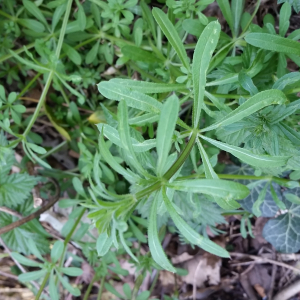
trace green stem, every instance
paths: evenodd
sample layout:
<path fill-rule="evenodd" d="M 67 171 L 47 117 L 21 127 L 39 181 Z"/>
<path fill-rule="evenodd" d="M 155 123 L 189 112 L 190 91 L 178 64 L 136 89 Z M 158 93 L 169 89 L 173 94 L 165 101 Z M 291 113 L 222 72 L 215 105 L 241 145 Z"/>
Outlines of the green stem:
<path fill-rule="evenodd" d="M 43 159 L 60 150 L 63 146 L 67 144 L 67 141 L 63 141 L 63 142 L 59 144 L 53 148 L 43 155 L 40 156 L 40 159 Z"/>
<path fill-rule="evenodd" d="M 223 94 L 213 93 L 209 93 L 212 95 L 218 98 L 233 99 L 239 99 L 240 97 L 249 98 L 251 97 L 251 95 L 241 94 L 242 95 L 236 94 Z"/>
<path fill-rule="evenodd" d="M 252 22 L 252 21 L 254 18 L 259 8 L 261 0 L 258 0 L 254 11 L 245 27 L 240 36 L 240 38 L 244 36 L 245 33 L 248 29 Z"/>
<path fill-rule="evenodd" d="M 45 287 L 50 275 L 50 272 L 48 272 L 45 276 L 38 292 L 35 298 L 35 300 L 39 300 L 41 295 L 44 290 Z"/>
<path fill-rule="evenodd" d="M 144 278 L 144 272 L 142 272 L 137 278 L 135 282 L 134 288 L 133 288 L 131 300 L 136 300 L 138 293 L 139 290 L 141 285 L 142 285 Z"/>
<path fill-rule="evenodd" d="M 53 76 L 54 76 L 54 71 L 52 70 L 49 74 L 44 88 L 40 98 L 38 104 L 32 117 L 23 134 L 24 137 L 26 138 L 30 130 L 34 124 L 39 115 L 39 113 L 45 101 L 46 97 L 47 94 L 51 84 Z"/>
<path fill-rule="evenodd" d="M 198 133 L 197 134 L 197 130 L 194 130 L 185 148 L 181 153 L 177 160 L 175 162 L 170 168 L 164 175 L 163 177 L 165 180 L 169 180 L 178 170 L 183 164 L 187 158 L 191 151 L 193 147 Z"/>
<path fill-rule="evenodd" d="M 97 273 L 95 273 L 95 274 L 86 291 L 84 295 L 84 296 L 83 300 L 88 300 L 90 293 L 92 289 L 93 285 L 96 281 L 98 278 L 99 277 Z"/>
<path fill-rule="evenodd" d="M 64 17 L 61 29 L 57 46 L 56 51 L 55 53 L 57 58 L 59 58 L 64 38 L 67 25 L 68 22 L 71 9 L 73 0 L 68 0 L 68 1 L 65 14 Z"/>
<path fill-rule="evenodd" d="M 104 275 L 101 279 L 101 282 L 97 298 L 97 300 L 101 300 L 103 290 L 105 281 L 105 276 Z"/>
<path fill-rule="evenodd" d="M 154 289 L 157 282 L 159 276 L 159 272 L 161 271 L 157 270 L 156 269 L 156 273 L 152 283 L 149 290 L 150 294 L 151 295 Z"/>
<path fill-rule="evenodd" d="M 11 20 L 15 21 L 15 17 L 13 17 L 10 15 L 1 10 L 0 11 L 0 15 L 1 15 Z"/>
<path fill-rule="evenodd" d="M 19 92 L 18 98 L 22 97 L 34 83 L 39 77 L 40 77 L 41 73 L 37 73 L 30 81 L 23 89 L 20 93 Z"/>

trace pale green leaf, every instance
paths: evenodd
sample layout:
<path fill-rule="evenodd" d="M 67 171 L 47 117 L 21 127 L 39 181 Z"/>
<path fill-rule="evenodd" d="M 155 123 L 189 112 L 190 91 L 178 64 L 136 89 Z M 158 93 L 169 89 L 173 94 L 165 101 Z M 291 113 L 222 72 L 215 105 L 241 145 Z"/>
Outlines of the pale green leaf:
<path fill-rule="evenodd" d="M 151 254 L 154 260 L 158 265 L 167 270 L 174 273 L 176 272 L 175 268 L 173 267 L 166 256 L 166 255 L 162 247 L 158 236 L 157 221 L 157 212 L 158 200 L 159 198 L 157 193 L 154 198 L 151 208 L 149 219 L 148 232 L 148 242 Z"/>
<path fill-rule="evenodd" d="M 184 66 L 187 70 L 190 70 L 190 66 L 188 57 L 185 49 L 176 29 L 168 18 L 163 11 L 158 8 L 153 8 L 152 12 L 155 19 L 158 24 L 177 54 Z"/>
<path fill-rule="evenodd" d="M 203 104 L 204 95 L 206 82 L 206 75 L 212 55 L 217 45 L 220 33 L 221 27 L 217 20 L 210 23 L 206 26 L 199 39 L 196 46 L 193 58 L 193 65 L 192 69 L 194 90 L 193 120 L 193 127 L 197 129 L 199 121 L 200 114 Z"/>
<path fill-rule="evenodd" d="M 288 156 L 275 156 L 263 155 L 255 154 L 250 151 L 249 150 L 238 147 L 231 145 L 226 144 L 209 138 L 205 136 L 201 136 L 201 138 L 207 141 L 211 144 L 225 151 L 230 153 L 238 158 L 244 162 L 250 165 L 263 168 L 263 167 L 267 167 L 271 168 L 274 167 L 278 167 L 286 165 L 287 161 L 290 157 Z"/>
<path fill-rule="evenodd" d="M 283 104 L 287 99 L 284 93 L 278 90 L 267 90 L 261 92 L 250 98 L 245 102 L 218 122 L 212 125 L 201 130 L 203 132 L 204 132 L 219 128 L 219 127 L 229 125 L 236 122 L 241 120 L 248 116 L 265 107 L 274 104 Z"/>
<path fill-rule="evenodd" d="M 164 169 L 165 163 L 166 165 L 168 155 L 171 148 L 172 142 L 173 133 L 176 125 L 176 121 L 178 117 L 179 107 L 179 101 L 176 95 L 171 95 L 163 105 L 160 116 L 158 124 L 156 143 L 156 147 L 158 156 L 157 165 L 157 172 L 159 176 L 163 175 L 162 173 Z"/>

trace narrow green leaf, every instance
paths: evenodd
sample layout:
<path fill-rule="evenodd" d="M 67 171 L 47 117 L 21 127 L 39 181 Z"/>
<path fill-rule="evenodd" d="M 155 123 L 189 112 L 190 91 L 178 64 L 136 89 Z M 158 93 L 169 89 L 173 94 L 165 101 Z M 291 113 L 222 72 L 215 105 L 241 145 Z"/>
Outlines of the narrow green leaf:
<path fill-rule="evenodd" d="M 183 90 L 187 90 L 186 85 L 184 84 L 161 83 L 157 83 L 127 79 L 121 79 L 118 78 L 110 80 L 110 82 L 121 85 L 126 88 L 139 92 L 147 94 L 150 93 L 163 93 L 177 91 Z"/>
<path fill-rule="evenodd" d="M 67 56 L 73 63 L 77 65 L 81 65 L 82 61 L 80 54 L 72 47 L 67 44 L 64 43 L 63 46 L 63 50 Z"/>
<path fill-rule="evenodd" d="M 131 117 L 128 121 L 130 125 L 141 126 L 142 126 L 146 125 L 151 124 L 158 121 L 159 117 L 159 115 L 154 113 L 145 113 L 144 115 L 132 118 Z"/>
<path fill-rule="evenodd" d="M 282 6 L 280 10 L 279 21 L 279 35 L 283 37 L 285 36 L 289 27 L 290 23 L 289 21 L 291 16 L 291 7 L 289 3 L 285 2 Z"/>
<path fill-rule="evenodd" d="M 206 238 L 205 238 L 198 233 L 185 222 L 179 215 L 176 210 L 167 196 L 166 192 L 166 188 L 164 187 L 162 192 L 163 198 L 163 200 L 167 208 L 167 210 L 174 223 L 179 230 L 186 239 L 191 243 L 197 245 L 207 251 L 218 256 L 225 257 L 230 257 L 229 253 L 223 248 Z"/>
<path fill-rule="evenodd" d="M 60 259 L 63 252 L 64 247 L 64 243 L 63 242 L 58 240 L 58 241 L 55 242 L 51 250 L 51 260 L 54 264 L 55 263 Z"/>
<path fill-rule="evenodd" d="M 148 232 L 148 242 L 151 254 L 154 260 L 158 265 L 167 270 L 174 273 L 176 272 L 175 268 L 173 267 L 166 256 L 166 255 L 162 247 L 158 236 L 157 223 L 157 209 L 158 201 L 159 197 L 157 192 L 152 203 L 149 219 Z"/>
<path fill-rule="evenodd" d="M 139 242 L 140 241 L 142 243 L 147 243 L 147 239 L 143 233 L 141 231 L 130 218 L 129 220 L 129 225 L 132 232 Z"/>
<path fill-rule="evenodd" d="M 205 136 L 201 136 L 201 138 L 207 141 L 211 144 L 225 151 L 230 153 L 238 158 L 244 162 L 250 165 L 263 168 L 264 167 L 272 168 L 273 167 L 278 167 L 286 165 L 287 161 L 290 157 L 288 156 L 275 156 L 261 155 L 255 154 L 250 151 L 249 150 L 234 146 L 223 143 L 209 138 Z"/>
<path fill-rule="evenodd" d="M 75 267 L 63 267 L 59 269 L 61 272 L 69 276 L 81 276 L 83 272 L 83 270 L 79 268 Z"/>
<path fill-rule="evenodd" d="M 258 93 L 258 89 L 257 88 L 254 84 L 250 76 L 248 75 L 244 72 L 240 72 L 238 76 L 239 81 L 241 85 L 245 90 L 249 92 L 251 96 L 253 96 Z"/>
<path fill-rule="evenodd" d="M 29 259 L 18 253 L 14 252 L 12 252 L 12 257 L 16 260 L 23 265 L 28 266 L 36 267 L 40 267 L 43 265 L 40 263 L 38 263 L 34 261 Z"/>
<path fill-rule="evenodd" d="M 147 174 L 147 173 L 139 162 L 134 151 L 131 141 L 129 126 L 128 121 L 128 110 L 126 102 L 122 99 L 119 103 L 118 108 L 118 130 L 121 142 L 126 152 L 130 155 L 129 157 L 131 165 L 135 167 L 137 171 L 144 175 Z"/>
<path fill-rule="evenodd" d="M 102 233 L 101 233 L 97 239 L 96 246 L 97 252 L 99 256 L 104 256 L 109 250 L 112 244 L 112 239 L 111 235 L 109 238 L 106 232 Z"/>
<path fill-rule="evenodd" d="M 151 32 L 154 38 L 155 41 L 156 39 L 156 29 L 155 22 L 152 15 L 151 11 L 147 4 L 146 4 L 144 0 L 143 0 L 139 2 L 142 9 L 143 19 L 147 22 Z"/>
<path fill-rule="evenodd" d="M 299 81 L 300 81 L 300 72 L 292 72 L 283 76 L 275 82 L 272 88 L 272 89 L 276 89 L 283 90 L 288 86 L 293 84 Z"/>
<path fill-rule="evenodd" d="M 275 190 L 272 183 L 270 183 L 270 189 L 272 197 L 274 201 L 275 202 L 279 209 L 284 210 L 286 209 L 286 207 L 284 203 L 280 200 L 276 192 L 275 191 Z"/>
<path fill-rule="evenodd" d="M 47 22 L 44 16 L 40 10 L 36 5 L 35 3 L 28 0 L 23 0 L 23 4 L 27 11 L 37 19 L 45 25 L 47 26 Z"/>
<path fill-rule="evenodd" d="M 197 129 L 199 121 L 200 114 L 203 104 L 204 95 L 206 82 L 206 75 L 213 52 L 215 49 L 218 42 L 219 37 L 221 28 L 219 23 L 216 21 L 210 23 L 206 26 L 199 39 L 196 46 L 193 58 L 193 66 L 192 70 L 194 90 L 193 120 L 193 127 Z"/>
<path fill-rule="evenodd" d="M 105 137 L 107 138 L 116 145 L 122 148 L 123 148 L 123 144 L 121 142 L 119 134 L 117 130 L 107 124 L 100 123 L 100 124 L 95 125 L 98 127 L 99 131 L 104 133 Z M 154 139 L 150 139 L 143 142 L 139 142 L 135 139 L 131 137 L 131 141 L 133 148 L 135 152 L 144 152 L 149 150 L 155 147 L 156 145 L 156 140 Z M 129 119 L 129 123 L 130 125 L 130 121 Z"/>
<path fill-rule="evenodd" d="M 151 52 L 144 50 L 139 47 L 130 45 L 127 45 L 123 47 L 122 46 L 121 51 L 124 55 L 125 56 L 134 61 L 139 61 L 147 63 L 157 63 L 160 59 Z"/>
<path fill-rule="evenodd" d="M 78 0 L 77 4 L 78 8 L 78 12 L 77 19 L 79 23 L 79 27 L 81 31 L 84 31 L 86 27 L 86 17 L 83 7 Z"/>
<path fill-rule="evenodd" d="M 99 51 L 99 46 L 100 42 L 98 40 L 93 46 L 91 49 L 87 54 L 85 60 L 86 64 L 91 64 L 96 58 Z"/>
<path fill-rule="evenodd" d="M 182 180 L 173 182 L 168 184 L 167 186 L 177 190 L 195 193 L 200 193 L 223 198 L 232 199 L 242 199 L 249 195 L 249 189 L 245 186 L 241 184 L 235 182 L 216 179 L 198 179 L 196 180 Z"/>
<path fill-rule="evenodd" d="M 77 297 L 81 295 L 81 293 L 79 289 L 78 288 L 74 288 L 69 282 L 58 273 L 57 274 L 57 275 L 64 288 L 72 294 L 72 295 Z"/>
<path fill-rule="evenodd" d="M 128 246 L 126 242 L 124 237 L 123 232 L 122 233 L 119 229 L 119 234 L 120 240 L 125 250 L 129 255 L 132 259 L 138 263 L 139 263 L 139 261 L 136 257 L 132 252 L 131 250 Z"/>
<path fill-rule="evenodd" d="M 25 282 L 34 281 L 44 277 L 47 272 L 47 270 L 46 270 L 42 269 L 44 270 L 35 271 L 24 273 L 19 275 L 18 278 L 21 282 Z"/>
<path fill-rule="evenodd" d="M 241 18 L 244 8 L 245 0 L 232 0 L 231 3 L 231 8 L 233 20 L 233 36 L 236 37 L 238 36 L 240 28 Z"/>
<path fill-rule="evenodd" d="M 112 155 L 107 147 L 103 137 L 103 131 L 102 131 L 99 138 L 99 146 L 100 152 L 103 157 L 105 160 L 110 166 L 113 169 L 118 173 L 122 175 L 130 182 L 134 182 L 134 179 L 132 175 L 116 161 Z"/>
<path fill-rule="evenodd" d="M 260 217 L 261 216 L 261 212 L 260 207 L 261 205 L 264 201 L 266 194 L 269 183 L 267 183 L 264 187 L 259 194 L 259 195 L 257 199 L 253 205 L 252 211 L 256 217 Z"/>
<path fill-rule="evenodd" d="M 246 42 L 256 47 L 261 48 L 267 50 L 289 54 L 294 54 L 299 56 L 300 54 L 300 43 L 296 41 L 278 36 L 270 34 L 264 33 L 248 33 L 245 38 Z"/>
<path fill-rule="evenodd" d="M 40 22 L 33 19 L 17 19 L 17 22 L 21 25 L 35 32 L 40 33 L 44 32 L 45 30 L 45 26 Z"/>
<path fill-rule="evenodd" d="M 233 25 L 233 17 L 229 2 L 228 0 L 217 0 L 217 2 L 224 17 L 229 26 L 232 33 L 234 32 Z"/>
<path fill-rule="evenodd" d="M 60 5 L 56 7 L 56 8 L 53 14 L 51 26 L 52 31 L 54 31 L 57 25 L 60 20 L 60 19 L 64 13 L 66 9 L 66 3 L 64 3 Z"/>
<path fill-rule="evenodd" d="M 246 117 L 267 106 L 274 104 L 283 104 L 287 99 L 284 93 L 278 90 L 267 90 L 261 92 L 250 98 L 245 102 L 225 117 L 216 123 L 212 125 L 201 130 L 203 132 L 204 132 L 219 128 L 219 127 L 229 125 L 238 121 Z"/>
<path fill-rule="evenodd" d="M 292 128 L 284 123 L 280 123 L 279 126 L 279 127 L 282 132 L 294 145 L 299 146 L 300 146 L 300 133 L 296 131 Z"/>
<path fill-rule="evenodd" d="M 49 283 L 49 291 L 51 300 L 54 300 L 59 299 L 59 296 L 56 284 L 55 283 L 55 279 L 53 273 L 53 271 L 52 271 L 50 276 Z"/>
<path fill-rule="evenodd" d="M 188 57 L 182 42 L 175 28 L 164 12 L 158 8 L 153 8 L 152 12 L 155 19 L 158 24 L 177 54 L 184 66 L 187 70 L 190 70 L 190 66 Z"/>
<path fill-rule="evenodd" d="M 157 174 L 162 177 L 163 172 L 172 143 L 173 134 L 176 125 L 176 121 L 178 117 L 179 107 L 179 101 L 176 95 L 171 95 L 163 105 L 160 116 L 158 124 L 156 143 L 156 147 L 158 156 L 157 165 Z"/>
<path fill-rule="evenodd" d="M 140 110 L 149 112 L 158 113 L 161 111 L 162 104 L 155 99 L 149 96 L 142 93 L 130 90 L 124 87 L 110 81 L 108 82 L 103 81 L 98 84 L 98 89 L 101 94 L 105 97 L 109 99 L 118 101 L 125 100 L 127 105 L 131 107 L 136 108 Z"/>
<path fill-rule="evenodd" d="M 29 249 L 33 255 L 34 255 L 39 259 L 42 261 L 44 261 L 44 259 L 41 254 L 36 245 L 33 239 L 29 239 L 28 241 L 28 245 L 27 243 Z"/>

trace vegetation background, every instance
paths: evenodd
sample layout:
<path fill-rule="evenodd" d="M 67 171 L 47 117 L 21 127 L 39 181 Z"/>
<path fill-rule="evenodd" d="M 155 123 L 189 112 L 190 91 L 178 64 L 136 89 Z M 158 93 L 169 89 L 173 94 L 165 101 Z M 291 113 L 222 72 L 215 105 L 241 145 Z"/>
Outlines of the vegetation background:
<path fill-rule="evenodd" d="M 139 299 L 223 299 L 300 299 L 299 264 L 300 236 L 300 135 L 299 131 L 300 91 L 300 0 L 198 0 L 161 0 L 156 2 L 143 0 L 2 0 L 0 6 L 0 299 Z"/>

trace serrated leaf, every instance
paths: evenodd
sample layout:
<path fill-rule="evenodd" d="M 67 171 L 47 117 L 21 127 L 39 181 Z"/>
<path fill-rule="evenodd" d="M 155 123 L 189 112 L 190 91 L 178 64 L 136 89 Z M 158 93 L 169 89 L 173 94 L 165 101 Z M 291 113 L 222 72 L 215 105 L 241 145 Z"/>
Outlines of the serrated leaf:
<path fill-rule="evenodd" d="M 264 33 L 248 33 L 245 38 L 246 42 L 253 46 L 267 50 L 284 53 L 289 54 L 294 54 L 299 56 L 300 54 L 300 43 L 296 41 L 278 36 L 270 34 Z"/>
<path fill-rule="evenodd" d="M 14 207 L 18 204 L 23 203 L 29 196 L 33 188 L 37 183 L 37 178 L 26 173 L 21 174 L 17 173 L 14 173 L 8 176 L 0 173 L 0 204 L 9 207 Z"/>
<path fill-rule="evenodd" d="M 263 229 L 262 233 L 264 238 L 274 246 L 277 251 L 285 253 L 297 253 L 300 248 L 300 205 L 296 204 L 290 202 L 285 199 L 283 199 L 286 206 L 287 212 L 275 218 L 268 221 Z M 290 192 L 298 197 L 300 196 L 300 187 L 286 192 L 290 193 Z"/>
<path fill-rule="evenodd" d="M 198 129 L 200 114 L 203 104 L 204 95 L 206 82 L 206 75 L 212 55 L 217 45 L 220 33 L 221 27 L 217 20 L 210 23 L 206 26 L 199 39 L 197 43 L 193 57 L 193 65 L 192 70 L 194 90 L 193 118 L 193 127 Z"/>
<path fill-rule="evenodd" d="M 179 107 L 179 101 L 176 95 L 171 95 L 173 96 L 169 97 L 162 107 L 158 124 L 157 134 L 156 141 L 156 146 L 158 158 L 157 163 L 157 172 L 159 176 L 163 175 L 162 173 L 164 169 L 170 149 L 171 149 L 173 134 L 176 125 L 176 121 L 178 117 Z"/>
<path fill-rule="evenodd" d="M 104 96 L 109 99 L 118 101 L 125 100 L 127 105 L 130 107 L 136 108 L 140 110 L 155 113 L 159 113 L 163 105 L 155 99 L 149 96 L 139 92 L 132 91 L 117 84 L 112 81 L 108 82 L 100 82 L 98 85 L 98 89 L 100 93 Z"/>
<path fill-rule="evenodd" d="M 187 70 L 190 70 L 190 66 L 188 57 L 186 51 L 180 38 L 175 28 L 164 12 L 158 8 L 153 8 L 152 12 L 155 19 L 158 24 L 177 54 L 184 66 Z"/>
<path fill-rule="evenodd" d="M 154 198 L 151 208 L 149 219 L 148 232 L 148 242 L 151 254 L 154 260 L 158 265 L 167 270 L 174 273 L 176 272 L 175 268 L 173 267 L 166 256 L 166 255 L 163 249 L 159 240 L 157 226 L 157 212 L 158 200 L 159 198 L 157 193 Z"/>
<path fill-rule="evenodd" d="M 163 187 L 162 196 L 163 194 L 163 200 L 167 208 L 167 210 L 174 223 L 183 236 L 191 243 L 197 245 L 207 251 L 218 256 L 225 257 L 230 257 L 229 253 L 223 248 L 211 241 L 207 238 L 205 238 L 198 233 L 187 224 L 179 215 L 176 210 L 167 196 L 165 187 L 164 189 Z"/>
<path fill-rule="evenodd" d="M 272 104 L 283 104 L 287 100 L 285 94 L 278 90 L 267 90 L 261 92 L 250 98 L 241 105 L 215 124 L 212 125 L 201 130 L 203 132 L 208 131 L 237 122 L 252 114 L 261 109 Z"/>
<path fill-rule="evenodd" d="M 215 179 L 197 179 L 195 180 L 182 180 L 173 182 L 168 184 L 168 186 L 176 190 L 195 193 L 200 193 L 223 198 L 234 199 L 242 199 L 248 196 L 249 192 L 249 189 L 243 185 L 235 182 Z"/>
<path fill-rule="evenodd" d="M 238 158 L 244 162 L 251 165 L 263 168 L 264 167 L 270 167 L 268 168 L 278 167 L 286 165 L 287 162 L 290 157 L 288 156 L 274 156 L 254 154 L 254 153 L 246 149 L 227 144 L 211 139 L 205 136 L 201 136 L 201 138 L 207 141 L 218 148 L 230 153 Z"/>

